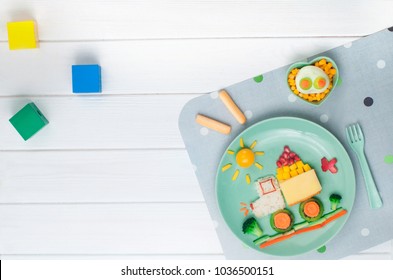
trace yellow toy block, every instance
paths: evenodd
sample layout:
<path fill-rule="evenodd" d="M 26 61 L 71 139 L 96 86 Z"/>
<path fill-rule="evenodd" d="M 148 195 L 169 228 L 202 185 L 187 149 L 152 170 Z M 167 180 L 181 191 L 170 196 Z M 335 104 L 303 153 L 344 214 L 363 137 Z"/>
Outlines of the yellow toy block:
<path fill-rule="evenodd" d="M 36 25 L 34 21 L 23 21 L 21 22 L 11 22 L 7 23 L 8 34 L 9 48 L 10 50 L 27 49 L 32 49 L 38 47 L 38 41 L 36 29 Z"/>
<path fill-rule="evenodd" d="M 291 170 L 290 173 L 291 177 L 294 177 L 298 175 L 297 171 L 295 170 Z"/>
<path fill-rule="evenodd" d="M 297 169 L 297 165 L 295 164 L 293 164 L 289 166 L 291 171 L 296 170 Z"/>
<path fill-rule="evenodd" d="M 303 165 L 305 166 L 303 167 L 305 172 L 309 171 L 310 169 L 311 171 L 311 168 L 309 164 L 305 164 L 307 165 Z"/>
<path fill-rule="evenodd" d="M 297 172 L 299 175 L 303 173 L 304 173 L 304 172 L 303 168 L 299 168 L 298 167 Z"/>
<path fill-rule="evenodd" d="M 285 166 L 283 167 L 284 173 L 289 173 L 290 171 L 290 170 L 289 166 Z"/>

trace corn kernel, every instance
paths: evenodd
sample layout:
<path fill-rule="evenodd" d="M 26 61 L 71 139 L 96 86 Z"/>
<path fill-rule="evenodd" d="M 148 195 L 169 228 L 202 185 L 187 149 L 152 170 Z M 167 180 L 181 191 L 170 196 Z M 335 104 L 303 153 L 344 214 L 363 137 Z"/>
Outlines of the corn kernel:
<path fill-rule="evenodd" d="M 290 170 L 289 166 L 284 166 L 283 169 L 284 173 L 289 173 L 290 171 Z"/>
<path fill-rule="evenodd" d="M 297 171 L 298 175 L 299 174 L 305 173 L 304 172 L 303 168 L 298 168 Z"/>
<path fill-rule="evenodd" d="M 295 163 L 289 166 L 290 170 L 296 170 L 297 169 L 297 165 Z"/>
<path fill-rule="evenodd" d="M 311 168 L 309 164 L 306 164 L 306 166 L 305 164 L 303 168 L 306 173 L 308 171 L 311 170 Z"/>
<path fill-rule="evenodd" d="M 299 94 L 301 93 L 296 89 L 295 88 L 294 93 L 298 95 Z"/>
<path fill-rule="evenodd" d="M 322 66 L 326 64 L 326 60 L 324 59 L 323 59 L 319 61 L 319 65 L 321 65 Z"/>
<path fill-rule="evenodd" d="M 284 180 L 283 175 L 284 174 L 277 174 L 276 178 L 277 176 L 277 180 L 281 181 Z"/>
<path fill-rule="evenodd" d="M 292 170 L 290 173 L 291 177 L 294 177 L 298 175 L 297 171 L 296 170 Z"/>
<path fill-rule="evenodd" d="M 300 160 L 296 162 L 296 164 L 298 168 L 302 168 L 304 165 L 302 161 Z"/>
<path fill-rule="evenodd" d="M 277 174 L 282 174 L 284 171 L 282 167 L 278 168 L 277 169 Z"/>
<path fill-rule="evenodd" d="M 284 174 L 283 172 L 283 179 L 286 180 L 291 178 L 291 176 L 289 172 L 285 172 Z"/>

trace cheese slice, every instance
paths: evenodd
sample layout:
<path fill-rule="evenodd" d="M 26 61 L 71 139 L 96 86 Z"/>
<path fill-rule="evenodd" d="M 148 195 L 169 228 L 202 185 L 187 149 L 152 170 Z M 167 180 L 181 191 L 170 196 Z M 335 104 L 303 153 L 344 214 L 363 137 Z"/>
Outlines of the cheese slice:
<path fill-rule="evenodd" d="M 320 193 L 322 188 L 316 174 L 314 169 L 310 170 L 297 176 L 280 183 L 280 188 L 286 201 L 289 206 L 293 206 L 294 205 L 310 198 Z"/>

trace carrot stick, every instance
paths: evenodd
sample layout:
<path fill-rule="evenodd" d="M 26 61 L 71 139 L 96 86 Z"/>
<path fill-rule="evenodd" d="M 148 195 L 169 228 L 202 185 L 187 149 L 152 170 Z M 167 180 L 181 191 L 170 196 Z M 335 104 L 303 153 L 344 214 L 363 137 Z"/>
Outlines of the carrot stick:
<path fill-rule="evenodd" d="M 281 236 L 270 241 L 265 242 L 260 245 L 260 248 L 264 248 L 266 247 L 274 244 L 285 240 L 291 238 L 295 233 L 294 231 L 294 233 L 286 235 Z"/>
<path fill-rule="evenodd" d="M 325 225 L 339 218 L 347 213 L 347 210 L 343 209 L 342 210 L 333 216 L 329 218 L 324 222 L 323 221 L 323 225 Z"/>
<path fill-rule="evenodd" d="M 240 205 L 243 206 L 247 206 L 247 204 L 243 202 L 240 202 Z"/>

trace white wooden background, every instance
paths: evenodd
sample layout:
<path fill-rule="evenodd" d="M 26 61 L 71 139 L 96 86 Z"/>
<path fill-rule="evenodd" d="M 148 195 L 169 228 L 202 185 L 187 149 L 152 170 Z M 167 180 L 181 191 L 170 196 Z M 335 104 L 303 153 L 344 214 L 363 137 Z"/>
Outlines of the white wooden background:
<path fill-rule="evenodd" d="M 168 0 L 0 0 L 0 258 L 151 258 L 223 259 L 223 253 L 178 130 L 177 121 L 180 110 L 187 101 L 198 96 L 375 32 L 393 25 L 393 1 L 335 1 L 300 1 L 192 0 L 188 1 Z M 8 122 L 9 118 L 28 101 L 34 101 L 50 121 L 50 125 L 29 141 L 23 142 Z M 99 63 L 102 67 L 103 95 L 88 97 L 74 96 L 71 92 L 71 65 L 75 63 Z M 8 51 L 6 21 L 32 19 L 39 23 L 40 49 L 31 51 Z M 350 259 L 393 259 L 392 241 L 350 257 Z"/>

